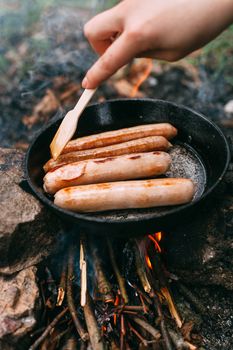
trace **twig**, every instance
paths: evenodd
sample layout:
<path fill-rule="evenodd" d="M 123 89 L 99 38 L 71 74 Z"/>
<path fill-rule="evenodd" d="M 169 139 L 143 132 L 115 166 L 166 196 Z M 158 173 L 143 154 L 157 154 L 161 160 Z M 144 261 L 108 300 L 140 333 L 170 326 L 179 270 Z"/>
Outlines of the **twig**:
<path fill-rule="evenodd" d="M 71 336 L 65 343 L 65 344 L 62 349 L 67 350 L 76 350 L 77 348 L 78 343 L 75 337 L 73 336 Z"/>
<path fill-rule="evenodd" d="M 140 326 L 146 331 L 153 336 L 153 338 L 157 340 L 160 339 L 161 335 L 159 331 L 152 326 L 146 321 L 138 317 L 131 317 L 132 320 Z"/>
<path fill-rule="evenodd" d="M 101 295 L 103 301 L 108 303 L 109 302 L 115 303 L 114 302 L 114 296 L 112 292 L 112 288 L 110 283 L 107 279 L 102 267 L 102 264 L 97 252 L 97 248 L 94 246 L 93 241 L 90 242 L 93 260 L 93 264 L 95 268 L 95 272 L 97 283 L 98 290 Z"/>
<path fill-rule="evenodd" d="M 63 336 L 69 332 L 70 330 L 70 328 L 65 329 L 63 332 L 59 333 L 55 338 L 54 336 L 53 343 L 57 343 L 55 342 L 59 343 L 59 342 Z"/>
<path fill-rule="evenodd" d="M 145 301 L 150 305 L 154 304 L 153 303 L 149 296 L 139 287 L 135 284 L 131 284 L 130 282 L 130 285 L 135 289 L 138 294 L 142 296 Z"/>
<path fill-rule="evenodd" d="M 182 322 L 177 310 L 174 303 L 171 295 L 168 289 L 169 288 L 164 287 L 160 289 L 162 294 L 165 298 L 167 300 L 168 306 L 170 313 L 175 320 L 178 327 L 179 328 L 183 327 L 182 326 Z"/>
<path fill-rule="evenodd" d="M 177 333 L 173 330 L 172 329 L 168 329 L 169 334 L 173 343 L 177 350 L 193 350 L 197 349 L 197 347 L 190 343 L 185 341 L 181 335 Z"/>
<path fill-rule="evenodd" d="M 120 337 L 120 350 L 124 350 L 125 348 L 124 344 L 125 342 L 125 336 L 126 332 L 125 327 L 124 315 L 122 313 L 121 315 L 121 319 L 120 317 L 121 322 Z"/>
<path fill-rule="evenodd" d="M 143 344 L 146 348 L 148 344 L 146 339 L 143 338 L 141 334 L 140 336 L 140 333 L 132 326 L 130 322 L 128 322 L 128 325 L 130 329 L 139 339 Z"/>
<path fill-rule="evenodd" d="M 72 289 L 72 282 L 74 271 L 74 247 L 70 246 L 69 252 L 68 267 L 67 289 L 67 301 L 70 312 L 77 331 L 83 341 L 88 341 L 89 337 L 88 333 L 84 330 L 77 316 L 76 310 L 73 298 Z"/>
<path fill-rule="evenodd" d="M 166 350 L 173 350 L 173 348 L 170 340 L 169 335 L 165 322 L 160 302 L 156 294 L 152 291 L 151 293 L 153 298 L 155 302 L 156 311 L 157 311 L 160 321 L 160 329 L 163 337 Z"/>
<path fill-rule="evenodd" d="M 117 309 L 119 311 L 142 311 L 144 310 L 142 306 L 134 305 L 121 305 L 123 306 L 118 306 Z"/>
<path fill-rule="evenodd" d="M 34 350 L 44 341 L 47 336 L 53 329 L 60 320 L 66 313 L 68 311 L 68 307 L 67 307 L 61 311 L 47 327 L 40 337 L 30 346 L 29 350 Z"/>
<path fill-rule="evenodd" d="M 143 288 L 145 292 L 149 293 L 151 289 L 151 286 L 147 278 L 146 274 L 139 251 L 137 244 L 136 243 L 134 244 L 135 260 L 137 273 Z"/>
<path fill-rule="evenodd" d="M 58 289 L 57 301 L 56 305 L 59 306 L 61 306 L 64 300 L 66 290 L 66 286 L 67 270 L 67 258 L 65 257 L 64 256 L 62 270 L 61 274 L 60 283 Z"/>
<path fill-rule="evenodd" d="M 96 350 L 104 350 L 104 345 L 101 339 L 101 336 L 98 327 L 98 325 L 91 306 L 91 298 L 88 293 L 86 303 L 84 307 L 84 315 L 88 331 L 92 348 Z"/>
<path fill-rule="evenodd" d="M 182 322 L 178 312 L 173 301 L 171 294 L 169 290 L 168 284 L 167 280 L 165 276 L 165 269 L 163 265 L 159 254 L 154 248 L 151 244 L 148 249 L 148 252 L 152 266 L 152 274 L 155 274 L 156 277 L 159 282 L 159 289 L 166 300 L 168 305 L 168 307 L 172 317 L 174 318 L 178 327 L 181 328 L 182 326 Z"/>
<path fill-rule="evenodd" d="M 108 239 L 107 241 L 108 245 L 110 258 L 113 268 L 115 274 L 118 282 L 122 297 L 123 297 L 125 305 L 126 304 L 128 303 L 128 295 L 127 295 L 125 283 L 125 279 L 121 276 L 120 271 L 117 265 L 113 249 L 111 241 Z"/>
<path fill-rule="evenodd" d="M 44 331 L 46 327 L 43 327 L 39 328 L 33 331 L 30 335 L 31 339 L 32 338 L 38 334 L 43 332 Z"/>
<path fill-rule="evenodd" d="M 82 307 L 84 307 L 86 303 L 87 284 L 87 266 L 85 258 L 85 243 L 84 239 L 80 239 L 80 263 L 81 281 L 81 298 L 80 303 Z"/>
<path fill-rule="evenodd" d="M 143 309 L 143 311 L 145 314 L 148 313 L 148 308 L 145 303 L 142 295 L 140 293 L 139 296 Z"/>

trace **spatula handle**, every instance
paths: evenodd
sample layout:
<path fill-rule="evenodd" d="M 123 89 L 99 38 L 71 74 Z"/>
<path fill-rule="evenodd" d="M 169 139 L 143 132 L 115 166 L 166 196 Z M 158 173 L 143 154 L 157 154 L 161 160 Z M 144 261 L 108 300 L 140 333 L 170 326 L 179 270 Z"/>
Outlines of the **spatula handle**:
<path fill-rule="evenodd" d="M 73 110 L 74 111 L 80 116 L 82 112 L 85 108 L 88 103 L 94 94 L 96 90 L 97 89 L 85 89 L 80 98 L 75 106 Z"/>

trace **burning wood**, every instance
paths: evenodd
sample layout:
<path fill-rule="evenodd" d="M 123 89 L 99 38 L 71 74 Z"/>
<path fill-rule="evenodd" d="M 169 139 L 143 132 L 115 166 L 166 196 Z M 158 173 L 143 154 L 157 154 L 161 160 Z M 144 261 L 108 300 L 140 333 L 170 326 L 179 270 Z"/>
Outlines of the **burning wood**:
<path fill-rule="evenodd" d="M 55 316 L 40 336 L 33 344 L 29 350 L 35 349 L 41 345 L 41 349 L 46 348 L 50 350 L 50 344 L 55 344 L 51 349 L 58 349 L 58 344 L 63 344 L 64 349 L 77 347 L 78 338 L 74 331 L 73 324 L 81 339 L 81 346 L 86 349 L 90 346 L 94 350 L 102 350 L 106 348 L 119 350 L 142 348 L 162 348 L 169 350 L 181 345 L 183 349 L 195 350 L 195 346 L 178 331 L 173 329 L 175 324 L 173 320 L 167 317 L 169 309 L 171 314 L 176 316 L 176 323 L 180 320 L 167 285 L 165 288 L 166 277 L 157 279 L 159 274 L 164 273 L 161 262 L 158 258 L 160 253 L 150 238 L 146 238 L 144 255 L 149 254 L 153 270 L 139 269 L 139 262 L 143 262 L 140 256 L 138 247 L 135 243 L 133 247 L 134 259 L 134 277 L 132 274 L 133 284 L 127 280 L 128 284 L 125 283 L 125 274 L 122 270 L 117 254 L 113 248 L 113 242 L 108 239 L 107 243 L 102 241 L 101 247 L 110 254 L 104 258 L 111 263 L 114 274 L 111 278 L 111 283 L 105 274 L 99 254 L 98 246 L 93 240 L 87 241 L 83 238 L 80 242 L 80 267 L 84 268 L 84 277 L 80 276 L 80 285 L 84 285 L 85 296 L 86 300 L 84 306 L 80 305 L 83 300 L 78 298 L 82 292 L 75 278 L 74 260 L 77 253 L 75 243 L 69 246 L 68 271 L 66 275 L 66 263 L 61 266 L 59 288 L 57 294 L 59 301 L 63 300 L 64 309 L 58 313 L 58 304 L 51 304 L 51 312 L 55 312 Z M 91 253 L 96 283 L 102 299 L 92 298 L 87 288 L 87 255 Z M 144 283 L 146 278 L 149 287 L 146 292 Z M 66 276 L 67 282 L 65 295 L 64 276 Z M 48 284 L 50 291 L 54 289 Z M 157 239 L 159 235 L 152 235 Z M 160 331 L 156 328 L 158 324 Z M 79 300 L 78 305 L 74 304 Z M 136 284 L 141 283 L 141 287 Z M 63 318 L 66 313 L 67 317 Z M 45 293 L 45 301 L 47 293 Z"/>
<path fill-rule="evenodd" d="M 124 303 L 127 304 L 129 299 L 128 298 L 128 297 L 125 284 L 125 279 L 122 277 L 116 261 L 113 248 L 112 245 L 112 243 L 109 239 L 107 240 L 109 252 L 110 258 L 114 272 L 116 276 L 119 286 L 123 300 Z"/>
<path fill-rule="evenodd" d="M 96 274 L 95 275 L 96 277 L 98 290 L 100 294 L 103 301 L 107 303 L 114 303 L 114 296 L 112 292 L 112 288 L 109 281 L 107 279 L 102 267 L 101 261 L 98 254 L 97 249 L 94 245 L 94 243 L 91 239 L 91 249 L 93 261 L 93 263 L 95 267 Z"/>

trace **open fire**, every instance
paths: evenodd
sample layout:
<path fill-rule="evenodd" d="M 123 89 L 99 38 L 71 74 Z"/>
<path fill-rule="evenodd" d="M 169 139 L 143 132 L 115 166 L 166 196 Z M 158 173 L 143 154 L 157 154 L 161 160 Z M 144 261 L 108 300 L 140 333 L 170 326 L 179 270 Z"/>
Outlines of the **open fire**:
<path fill-rule="evenodd" d="M 44 268 L 41 278 L 41 292 L 43 297 L 44 307 L 40 322 L 41 328 L 31 335 L 33 343 L 29 349 L 74 349 L 78 348 L 87 349 L 91 345 L 92 349 L 171 349 L 175 348 L 195 350 L 200 340 L 197 336 L 192 339 L 192 333 L 186 331 L 187 325 L 179 314 L 171 290 L 172 283 L 178 283 L 177 278 L 169 273 L 164 266 L 162 258 L 162 250 L 160 246 L 164 233 L 158 232 L 139 240 L 132 240 L 124 242 L 100 239 L 96 242 L 93 238 L 81 238 L 79 248 L 74 241 L 69 244 L 67 256 L 64 257 L 62 266 L 58 266 L 58 271 L 53 271 L 54 266 Z"/>

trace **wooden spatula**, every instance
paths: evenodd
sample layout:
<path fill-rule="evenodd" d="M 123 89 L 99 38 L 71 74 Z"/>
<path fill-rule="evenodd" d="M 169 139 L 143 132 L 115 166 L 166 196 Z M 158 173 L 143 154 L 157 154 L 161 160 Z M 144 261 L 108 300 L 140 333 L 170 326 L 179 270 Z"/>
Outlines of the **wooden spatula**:
<path fill-rule="evenodd" d="M 52 158 L 56 160 L 66 145 L 70 140 L 74 134 L 76 130 L 79 118 L 84 109 L 94 94 L 96 90 L 97 89 L 85 89 L 79 100 L 73 110 L 69 111 L 64 118 L 51 143 L 50 145 L 50 149 L 52 157 Z"/>

